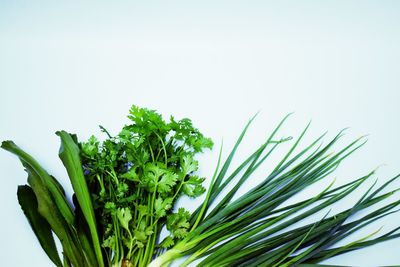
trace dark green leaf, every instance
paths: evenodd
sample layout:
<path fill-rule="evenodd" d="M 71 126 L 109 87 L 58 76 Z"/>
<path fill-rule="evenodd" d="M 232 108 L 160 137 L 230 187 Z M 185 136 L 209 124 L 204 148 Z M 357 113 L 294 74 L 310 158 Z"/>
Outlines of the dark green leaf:
<path fill-rule="evenodd" d="M 74 215 L 72 209 L 69 204 L 58 182 L 55 181 L 39 164 L 34 158 L 24 151 L 11 141 L 3 141 L 1 147 L 4 149 L 18 156 L 28 173 L 34 174 L 37 178 L 41 180 L 41 184 L 47 188 L 51 193 L 54 200 L 61 213 L 67 222 L 72 225 L 74 222 Z"/>
<path fill-rule="evenodd" d="M 31 187 L 26 185 L 24 186 L 19 186 L 17 193 L 19 203 L 27 218 L 35 234 L 38 239 L 40 244 L 45 252 L 54 264 L 61 267 L 62 263 L 59 257 L 52 233 L 51 227 L 47 221 L 39 214 L 38 209 L 38 205 L 36 197 Z"/>
<path fill-rule="evenodd" d="M 97 263 L 100 267 L 104 266 L 103 258 L 101 250 L 100 243 L 97 231 L 96 221 L 93 208 L 90 194 L 86 183 L 80 158 L 80 151 L 78 146 L 73 139 L 70 134 L 64 131 L 59 131 L 56 133 L 61 139 L 61 143 L 59 155 L 63 163 L 67 170 L 70 180 L 83 214 L 88 224 L 90 231 L 93 245 L 97 259 Z"/>

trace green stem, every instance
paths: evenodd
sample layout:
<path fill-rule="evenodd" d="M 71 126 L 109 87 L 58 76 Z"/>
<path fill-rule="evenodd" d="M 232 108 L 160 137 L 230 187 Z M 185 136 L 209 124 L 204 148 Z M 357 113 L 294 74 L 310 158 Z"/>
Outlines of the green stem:
<path fill-rule="evenodd" d="M 102 176 L 101 178 L 99 174 L 97 174 L 96 177 L 99 183 L 101 189 L 100 194 L 101 197 L 101 193 L 104 192 L 104 193 L 106 192 L 103 181 Z"/>
<path fill-rule="evenodd" d="M 202 249 L 198 250 L 194 253 L 181 264 L 180 267 L 185 267 L 189 264 L 195 260 L 208 250 L 208 249 L 212 247 L 216 244 L 220 242 L 226 238 L 224 237 L 213 242 L 209 245 Z"/>
<path fill-rule="evenodd" d="M 152 261 L 148 266 L 149 267 L 154 267 L 169 266 L 170 263 L 175 259 L 180 257 L 182 251 L 176 246 L 175 247 L 169 250 Z"/>
<path fill-rule="evenodd" d="M 198 214 L 197 218 L 190 231 L 191 232 L 195 229 L 203 218 L 203 217 L 208 206 L 209 200 L 210 199 L 212 190 L 211 189 L 213 184 L 214 184 L 219 168 L 221 160 L 222 151 L 223 145 L 223 143 L 222 142 L 220 149 L 217 165 L 211 181 L 210 186 L 205 199 L 203 203 L 202 207 L 199 214 Z"/>
<path fill-rule="evenodd" d="M 151 243 L 152 237 L 154 235 L 154 231 L 152 235 L 151 234 L 148 238 L 146 245 L 145 252 L 143 260 L 143 264 L 147 266 L 147 262 L 150 261 L 151 257 L 153 254 L 151 249 L 152 247 Z M 150 225 L 154 226 L 153 221 L 153 215 L 152 217 L 153 212 L 155 199 L 156 193 L 156 187 L 155 190 L 153 193 L 152 198 L 149 204 L 150 206 L 149 217 L 150 215 Z M 150 195 L 149 196 L 150 198 Z"/>
<path fill-rule="evenodd" d="M 114 228 L 115 234 L 116 232 L 115 249 L 115 253 L 113 261 L 114 263 L 118 261 L 119 259 L 119 247 L 118 232 L 118 228 L 116 223 L 117 221 L 116 215 L 114 214 L 113 213 Z"/>
<path fill-rule="evenodd" d="M 165 163 L 165 164 L 167 168 L 168 160 L 168 159 L 165 145 L 163 140 L 156 132 L 155 134 L 158 138 L 160 141 L 162 145 L 163 151 L 164 151 Z"/>
<path fill-rule="evenodd" d="M 152 237 L 154 238 L 152 238 L 151 247 L 151 251 L 150 249 L 151 253 L 149 259 L 147 263 L 147 265 L 150 263 L 154 254 L 155 246 L 158 234 L 158 231 L 157 222 L 155 222 L 155 226 Z"/>
<path fill-rule="evenodd" d="M 151 146 L 149 142 L 148 144 L 151 155 L 152 161 L 155 162 L 155 159 L 153 151 Z"/>

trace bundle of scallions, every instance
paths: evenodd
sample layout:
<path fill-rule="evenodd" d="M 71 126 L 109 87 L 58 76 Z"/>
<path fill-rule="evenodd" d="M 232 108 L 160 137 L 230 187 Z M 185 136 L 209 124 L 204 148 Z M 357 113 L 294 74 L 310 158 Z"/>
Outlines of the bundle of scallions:
<path fill-rule="evenodd" d="M 130 123 L 114 136 L 101 126 L 107 138 L 102 141 L 93 136 L 87 142 L 79 142 L 76 136 L 63 131 L 57 132 L 61 139 L 60 157 L 66 169 L 74 191 L 71 202 L 61 185 L 31 156 L 10 141 L 4 141 L 1 147 L 19 157 L 28 174 L 28 185 L 19 186 L 17 194 L 20 205 L 26 216 L 43 249 L 56 266 L 166 266 L 183 257 L 179 266 L 194 264 L 202 266 L 315 266 L 326 259 L 400 236 L 400 226 L 381 234 L 379 230 L 354 241 L 343 243 L 347 237 L 376 221 L 397 211 L 400 199 L 391 200 L 399 188 L 393 188 L 394 182 L 400 175 L 387 180 L 381 185 L 367 186 L 366 181 L 373 176 L 374 171 L 337 187 L 329 177 L 340 163 L 365 143 L 365 138 L 358 138 L 333 154 L 332 149 L 343 134 L 343 130 L 326 144 L 322 143 L 325 133 L 306 146 L 301 145 L 309 124 L 296 139 L 279 137 L 279 131 L 288 116 L 283 119 L 264 142 L 238 166 L 232 166 L 239 148 L 254 117 L 249 121 L 226 158 L 222 159 L 223 150 L 221 145 L 217 166 L 207 190 L 202 185 L 204 179 L 196 175 L 199 167 L 195 155 L 213 147 L 213 142 L 194 127 L 189 119 L 175 120 L 172 116 L 167 123 L 157 111 L 132 106 L 128 116 Z M 262 180 L 244 193 L 240 193 L 257 172 L 282 143 L 292 142 L 290 148 Z M 335 203 L 352 194 L 356 189 L 364 192 L 357 201 L 342 211 L 333 214 L 329 210 Z M 178 207 L 177 201 L 182 195 L 194 198 L 205 194 L 201 205 L 191 214 L 183 207 Z M 326 183 L 326 188 L 305 199 L 289 202 L 301 192 L 318 182 Z M 60 240 L 62 253 L 58 252 L 54 236 Z"/>

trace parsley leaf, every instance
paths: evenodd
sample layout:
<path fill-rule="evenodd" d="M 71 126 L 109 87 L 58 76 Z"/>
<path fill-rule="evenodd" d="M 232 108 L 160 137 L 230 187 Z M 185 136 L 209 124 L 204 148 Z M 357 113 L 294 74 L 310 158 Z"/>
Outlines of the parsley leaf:
<path fill-rule="evenodd" d="M 157 191 L 160 193 L 167 193 L 171 192 L 172 188 L 176 183 L 178 179 L 178 175 L 174 173 L 169 171 L 163 175 L 161 179 L 158 183 L 157 187 Z"/>
<path fill-rule="evenodd" d="M 175 243 L 174 239 L 172 238 L 174 237 L 168 236 L 158 245 L 163 248 L 167 248 L 172 247 Z"/>
<path fill-rule="evenodd" d="M 168 215 L 167 220 L 167 229 L 171 232 L 173 236 L 180 239 L 186 236 L 188 232 L 190 226 L 189 221 L 190 217 L 190 213 L 186 210 L 183 208 L 179 208 L 177 213 L 175 213 Z"/>
<path fill-rule="evenodd" d="M 198 162 L 196 161 L 191 157 L 187 155 L 183 157 L 182 157 L 181 161 L 181 165 L 182 171 L 184 174 L 189 174 L 193 172 L 198 170 Z"/>
<path fill-rule="evenodd" d="M 167 198 L 164 200 L 161 198 L 157 198 L 155 201 L 154 206 L 155 218 L 160 218 L 165 216 L 167 211 L 172 208 L 172 198 Z"/>
<path fill-rule="evenodd" d="M 117 211 L 117 216 L 120 222 L 121 226 L 127 230 L 128 232 L 130 231 L 129 226 L 129 222 L 131 221 L 132 217 L 130 210 L 127 208 L 119 208 Z"/>
<path fill-rule="evenodd" d="M 202 186 L 202 182 L 206 179 L 205 178 L 201 178 L 197 176 L 190 176 L 188 180 L 184 182 L 182 189 L 185 194 L 190 197 L 197 197 L 204 193 L 205 192 L 205 188 Z"/>

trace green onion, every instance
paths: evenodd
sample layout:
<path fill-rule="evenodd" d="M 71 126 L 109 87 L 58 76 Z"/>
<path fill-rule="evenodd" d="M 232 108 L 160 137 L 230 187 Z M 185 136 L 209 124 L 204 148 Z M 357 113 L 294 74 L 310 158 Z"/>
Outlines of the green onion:
<path fill-rule="evenodd" d="M 365 184 L 375 171 L 341 186 L 333 188 L 333 181 L 323 191 L 308 199 L 285 206 L 285 202 L 308 187 L 319 181 L 324 180 L 336 169 L 341 162 L 366 143 L 366 139 L 362 137 L 355 140 L 337 152 L 331 153 L 331 149 L 343 135 L 344 130 L 340 132 L 325 146 L 319 145 L 325 134 L 320 136 L 303 149 L 295 153 L 310 125 L 308 124 L 288 151 L 265 179 L 238 198 L 233 198 L 248 179 L 252 179 L 254 173 L 279 145 L 290 140 L 291 138 L 274 139 L 278 131 L 288 116 L 286 116 L 261 146 L 228 175 L 228 170 L 239 146 L 254 118 L 246 125 L 220 170 L 221 150 L 216 170 L 203 203 L 193 214 L 191 220 L 192 225 L 190 233 L 186 237 L 153 261 L 149 266 L 166 266 L 174 260 L 186 256 L 186 260 L 180 266 L 185 266 L 194 261 L 201 259 L 199 266 L 290 266 L 305 263 L 316 263 L 337 255 L 398 237 L 397 228 L 381 236 L 373 238 L 379 230 L 361 239 L 339 247 L 333 247 L 336 243 L 373 222 L 397 211 L 395 208 L 400 205 L 400 201 L 395 201 L 373 211 L 368 208 L 388 198 L 399 189 L 386 193 L 382 191 L 400 176 L 396 176 L 377 189 L 374 189 L 376 182 L 370 186 L 356 204 L 348 209 L 334 215 L 327 214 L 319 219 L 315 214 L 331 206 Z M 367 216 L 352 221 L 354 215 L 367 209 Z M 301 226 L 295 225 L 309 218 L 314 219 L 313 223 Z M 226 194 L 223 190 L 230 184 L 235 184 Z"/>

